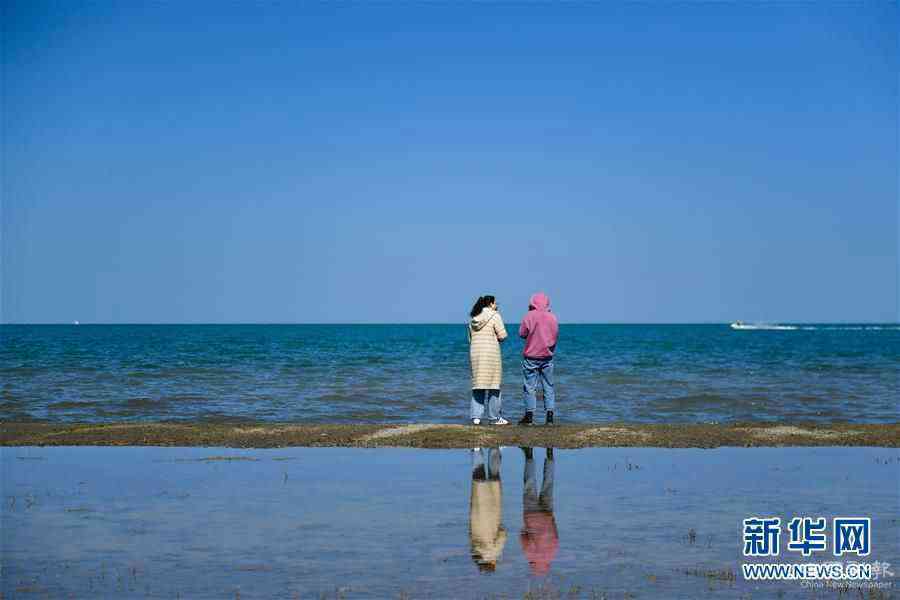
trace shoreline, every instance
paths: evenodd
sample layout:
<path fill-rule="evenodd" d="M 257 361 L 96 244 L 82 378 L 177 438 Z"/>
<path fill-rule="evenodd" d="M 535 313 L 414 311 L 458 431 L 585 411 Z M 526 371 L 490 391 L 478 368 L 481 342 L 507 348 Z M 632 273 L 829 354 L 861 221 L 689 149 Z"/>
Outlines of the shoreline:
<path fill-rule="evenodd" d="M 589 423 L 531 427 L 448 424 L 306 424 L 284 423 L 185 423 L 171 422 L 98 424 L 92 423 L 2 422 L 0 426 L 0 447 L 41 446 L 161 446 L 259 448 L 302 447 L 396 447 L 444 449 L 495 446 L 518 446 L 568 448 L 635 447 L 685 448 L 814 446 L 900 447 L 900 422 L 883 424 L 764 422 L 720 424 L 659 424 Z"/>

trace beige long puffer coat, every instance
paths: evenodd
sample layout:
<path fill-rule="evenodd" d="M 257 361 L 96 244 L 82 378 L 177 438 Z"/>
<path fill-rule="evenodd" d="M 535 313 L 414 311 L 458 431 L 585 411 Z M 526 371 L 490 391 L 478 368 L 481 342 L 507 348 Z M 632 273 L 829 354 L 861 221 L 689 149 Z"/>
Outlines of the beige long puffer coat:
<path fill-rule="evenodd" d="M 471 319 L 468 328 L 470 344 L 470 357 L 472 376 L 472 389 L 500 389 L 502 378 L 502 362 L 499 342 L 503 341 L 508 336 L 500 313 L 486 306 L 479 314 Z"/>
<path fill-rule="evenodd" d="M 501 557 L 507 538 L 507 533 L 502 524 L 502 489 L 500 480 L 490 481 L 472 481 L 471 488 L 470 519 L 470 538 L 472 555 L 476 562 L 495 564 Z"/>

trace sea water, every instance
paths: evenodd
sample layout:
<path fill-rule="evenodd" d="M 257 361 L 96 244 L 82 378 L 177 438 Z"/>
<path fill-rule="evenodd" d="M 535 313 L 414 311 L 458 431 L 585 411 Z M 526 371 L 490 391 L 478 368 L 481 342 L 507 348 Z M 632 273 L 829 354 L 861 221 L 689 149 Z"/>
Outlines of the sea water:
<path fill-rule="evenodd" d="M 310 422 L 457 422 L 466 417 L 471 386 L 465 325 L 0 325 L 0 420 L 37 419 L 53 421 L 248 420 Z M 900 373 L 900 328 L 895 324 L 796 324 L 793 329 L 733 330 L 727 325 L 563 325 L 556 357 L 558 414 L 562 422 L 729 422 L 747 420 L 785 420 L 875 422 L 897 422 Z M 503 345 L 503 406 L 510 417 L 520 413 L 522 397 L 521 342 L 515 324 L 507 325 L 511 335 Z"/>

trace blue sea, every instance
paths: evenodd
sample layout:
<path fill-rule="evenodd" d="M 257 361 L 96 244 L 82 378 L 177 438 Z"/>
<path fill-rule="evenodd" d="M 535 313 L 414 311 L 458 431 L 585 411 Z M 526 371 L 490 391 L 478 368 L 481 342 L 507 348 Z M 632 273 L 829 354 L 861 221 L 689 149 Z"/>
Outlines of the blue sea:
<path fill-rule="evenodd" d="M 464 324 L 444 325 L 0 325 L 0 420 L 44 420 L 53 422 L 220 421 L 238 420 L 354 423 L 381 422 L 462 422 L 467 416 L 470 388 L 467 339 Z M 900 393 L 900 327 L 896 324 L 804 324 L 733 331 L 727 324 L 691 325 L 572 325 L 562 325 L 556 360 L 559 418 L 561 422 L 718 422 L 788 420 L 804 421 L 897 422 Z M 503 400 L 505 414 L 513 418 L 522 412 L 521 340 L 511 336 L 503 345 Z"/>

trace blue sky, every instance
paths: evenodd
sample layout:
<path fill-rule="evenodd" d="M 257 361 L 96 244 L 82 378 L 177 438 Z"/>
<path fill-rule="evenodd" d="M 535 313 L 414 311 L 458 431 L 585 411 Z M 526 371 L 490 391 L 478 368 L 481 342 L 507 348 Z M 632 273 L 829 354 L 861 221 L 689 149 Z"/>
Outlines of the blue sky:
<path fill-rule="evenodd" d="M 843 5 L 787 3 L 634 4 L 380 3 L 82 3 L 3 2 L 2 321 L 12 322 L 459 322 L 479 293 L 494 293 L 514 322 L 533 291 L 545 290 L 565 322 L 832 321 L 894 321 L 898 319 L 898 11 L 896 3 Z"/>

